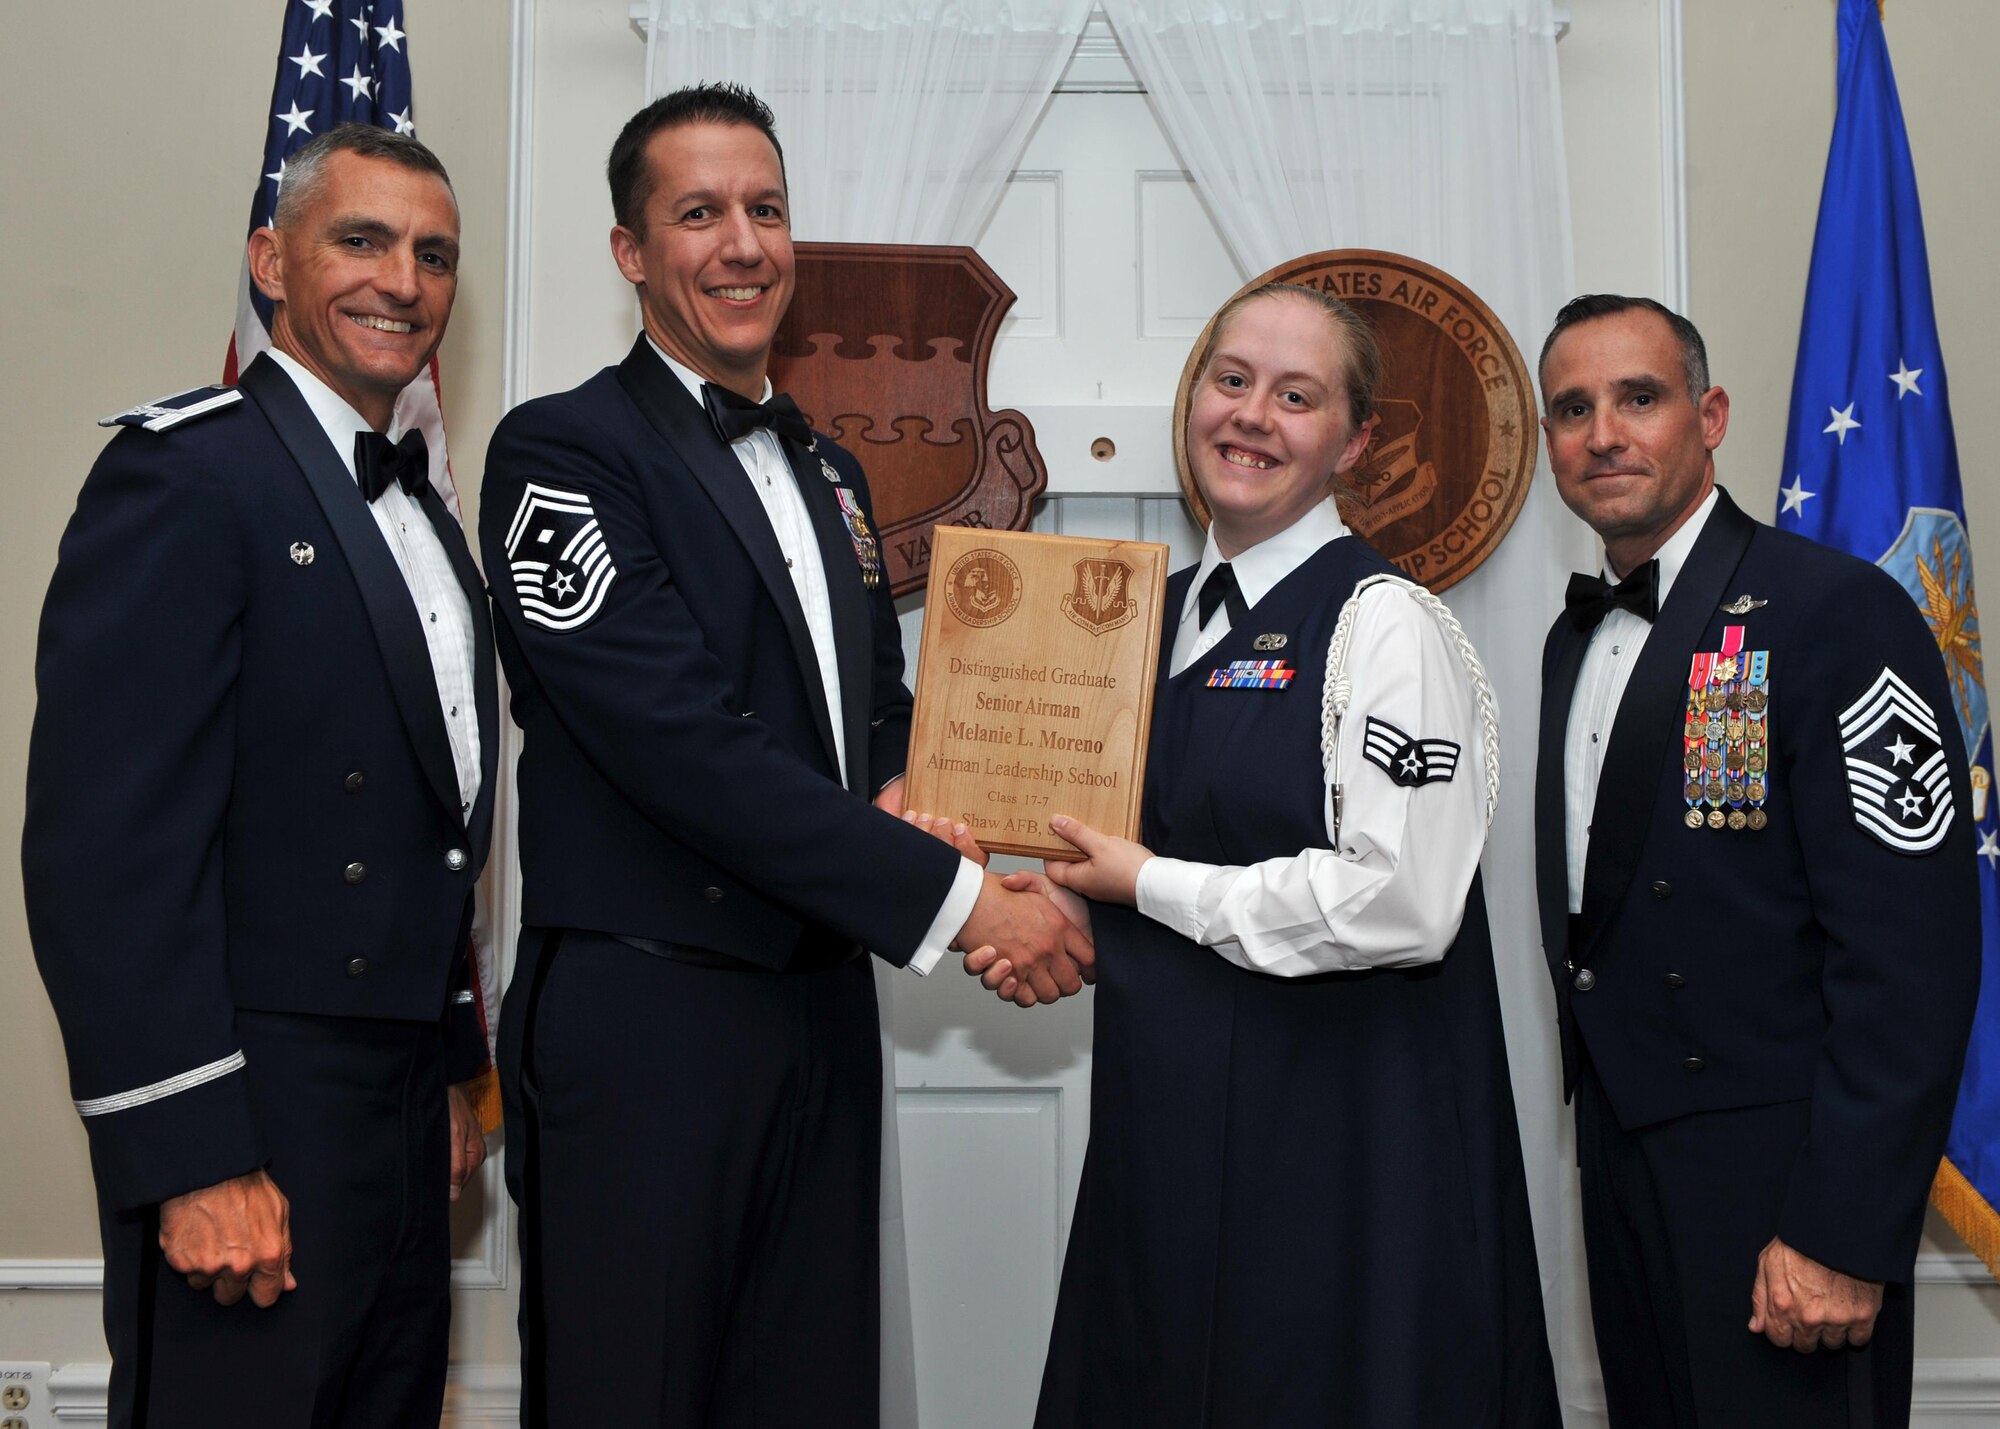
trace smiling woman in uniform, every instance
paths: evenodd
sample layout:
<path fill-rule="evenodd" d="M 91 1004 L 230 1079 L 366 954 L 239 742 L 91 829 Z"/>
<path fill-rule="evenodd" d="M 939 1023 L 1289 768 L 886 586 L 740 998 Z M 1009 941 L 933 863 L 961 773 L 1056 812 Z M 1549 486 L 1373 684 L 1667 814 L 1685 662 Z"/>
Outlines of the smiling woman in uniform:
<path fill-rule="evenodd" d="M 1497 783 L 1491 693 L 1472 647 L 1441 602 L 1402 578 L 1340 520 L 1332 495 L 1366 449 L 1381 360 L 1366 325 L 1344 304 L 1310 289 L 1272 284 L 1237 297 L 1219 314 L 1192 399 L 1185 447 L 1212 521 L 1200 563 L 1170 583 L 1144 796 L 1143 846 L 1059 817 L 1051 825 L 1087 857 L 1012 879 L 1067 889 L 1070 916 L 1091 926 L 1098 950 L 1091 1135 L 1042 1390 L 1038 1426 L 1533 1426 L 1559 1424 L 1478 864 Z M 1018 1002 L 1035 999 L 984 949 L 967 957 L 985 985 Z"/>

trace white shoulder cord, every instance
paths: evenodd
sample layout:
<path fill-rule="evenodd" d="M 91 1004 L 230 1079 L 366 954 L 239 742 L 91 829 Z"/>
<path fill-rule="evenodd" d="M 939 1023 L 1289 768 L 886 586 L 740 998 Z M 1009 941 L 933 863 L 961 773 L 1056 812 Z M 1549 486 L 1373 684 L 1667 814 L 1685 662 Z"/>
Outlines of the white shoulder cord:
<path fill-rule="evenodd" d="M 1415 602 L 1431 613 L 1451 639 L 1470 678 L 1482 728 L 1486 784 L 1486 823 L 1489 828 L 1497 803 L 1500 778 L 1497 706 L 1492 687 L 1477 651 L 1462 626 L 1443 601 L 1424 587 L 1396 575 L 1379 573 L 1360 580 L 1341 610 L 1328 650 L 1322 705 L 1322 755 L 1331 789 L 1334 845 L 1338 847 L 1343 798 L 1339 756 L 1339 732 L 1351 699 L 1351 683 L 1345 669 L 1354 618 L 1363 594 L 1380 584 L 1402 587 Z"/>

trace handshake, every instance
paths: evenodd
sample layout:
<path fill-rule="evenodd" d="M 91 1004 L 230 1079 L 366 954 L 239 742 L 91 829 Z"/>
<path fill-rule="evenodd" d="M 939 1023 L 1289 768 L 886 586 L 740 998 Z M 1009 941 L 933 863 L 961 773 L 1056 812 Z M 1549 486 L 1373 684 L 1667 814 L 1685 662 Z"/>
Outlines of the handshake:
<path fill-rule="evenodd" d="M 1095 979 L 1095 957 L 1088 905 L 1079 894 L 1057 884 L 1047 873 L 1020 869 L 1003 877 L 987 872 L 976 903 L 952 946 L 964 954 L 964 970 L 1002 998 L 1026 1008 L 1075 994 Z M 989 856 L 977 844 L 964 823 L 908 811 L 902 818 L 952 845 L 962 855 L 984 868 Z"/>

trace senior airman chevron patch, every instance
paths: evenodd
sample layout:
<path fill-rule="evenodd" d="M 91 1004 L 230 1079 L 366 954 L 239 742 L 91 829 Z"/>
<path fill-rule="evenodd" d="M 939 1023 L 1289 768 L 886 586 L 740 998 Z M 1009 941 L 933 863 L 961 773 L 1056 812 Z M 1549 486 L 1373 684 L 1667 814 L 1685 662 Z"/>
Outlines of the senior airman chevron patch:
<path fill-rule="evenodd" d="M 1948 768 L 1934 711 L 1891 669 L 1885 666 L 1864 694 L 1840 714 L 1839 721 L 1852 809 L 1859 828 L 1893 850 L 1911 854 L 1927 853 L 1942 844 L 1953 822 L 1954 808 Z"/>
<path fill-rule="evenodd" d="M 1450 740 L 1413 738 L 1386 721 L 1369 715 L 1364 728 L 1364 758 L 1389 774 L 1393 782 L 1401 786 L 1414 787 L 1433 782 L 1448 782 L 1454 777 L 1461 750 L 1458 744 Z"/>

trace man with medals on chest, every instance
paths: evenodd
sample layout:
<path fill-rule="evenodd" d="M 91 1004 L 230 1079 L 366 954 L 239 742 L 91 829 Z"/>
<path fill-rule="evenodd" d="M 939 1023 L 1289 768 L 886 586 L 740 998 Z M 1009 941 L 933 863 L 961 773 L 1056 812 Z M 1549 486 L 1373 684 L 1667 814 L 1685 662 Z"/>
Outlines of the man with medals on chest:
<path fill-rule="evenodd" d="M 343 125 L 307 143 L 290 158 L 272 224 L 250 236 L 249 275 L 271 304 L 271 345 L 232 388 L 209 388 L 128 411 L 81 493 L 43 613 L 24 843 L 25 892 L 35 952 L 63 1028 L 77 1108 L 89 1130 L 104 1246 L 111 1424 L 269 1429 L 436 1424 L 443 1400 L 450 1301 L 448 1204 L 484 1154 L 480 1127 L 460 1084 L 488 1064 L 468 959 L 474 888 L 491 836 L 498 711 L 489 612 L 463 533 L 430 482 L 423 436 L 397 433 L 396 403 L 441 342 L 457 288 L 459 213 L 442 165 L 420 142 L 367 125 Z"/>
<path fill-rule="evenodd" d="M 525 1425 L 874 1425 L 878 1414 L 878 1198 L 882 1066 L 870 952 L 925 973 L 951 944 L 1005 948 L 1048 999 L 1079 990 L 1092 949 L 1042 894 L 1015 891 L 898 815 L 912 701 L 902 681 L 901 641 L 860 465 L 771 391 L 765 370 L 794 282 L 784 170 L 769 110 L 745 90 L 716 84 L 671 93 L 630 120 L 610 154 L 614 260 L 638 293 L 644 329 L 626 359 L 572 391 L 521 405 L 501 423 L 490 448 L 481 529 L 524 753 L 520 766 L 524 930 L 499 1040 L 513 1192 L 523 1209 Z"/>
<path fill-rule="evenodd" d="M 1730 408 L 1692 324 L 1649 299 L 1580 297 L 1561 311 L 1540 358 L 1550 461 L 1562 500 L 1604 539 L 1604 577 L 1577 575 L 1545 648 L 1536 813 L 1538 901 L 1559 1010 L 1566 1093 L 1574 1095 L 1593 1318 L 1613 1427 L 1907 1424 L 1913 1367 L 1911 1277 L 1927 1193 L 1944 1144 L 1976 994 L 1980 949 L 1966 759 L 1937 647 L 1914 605 L 1892 577 L 1850 556 L 1754 523 L 1714 482 Z"/>

